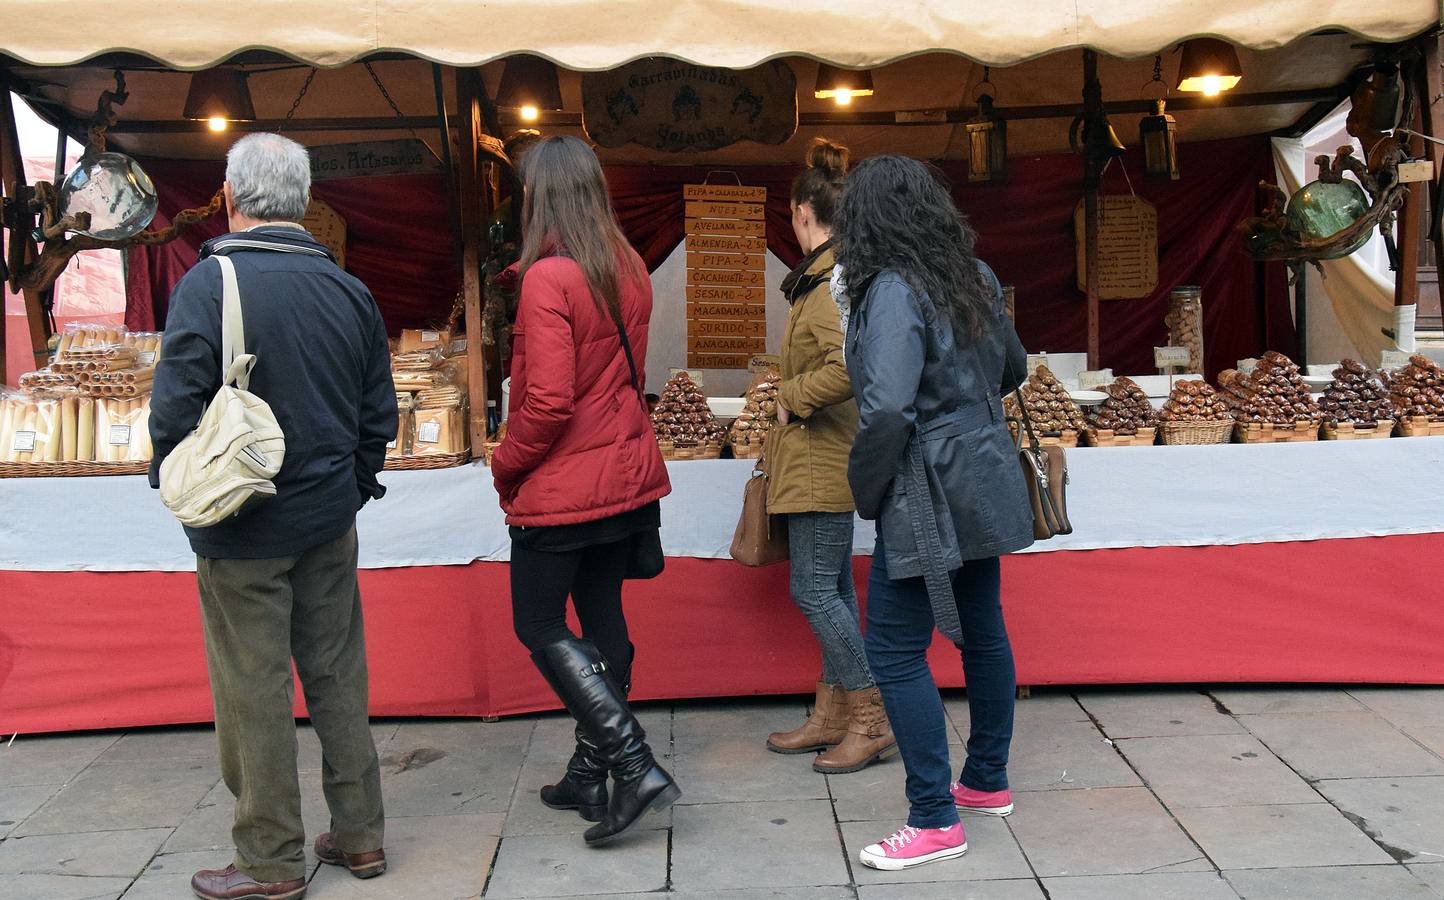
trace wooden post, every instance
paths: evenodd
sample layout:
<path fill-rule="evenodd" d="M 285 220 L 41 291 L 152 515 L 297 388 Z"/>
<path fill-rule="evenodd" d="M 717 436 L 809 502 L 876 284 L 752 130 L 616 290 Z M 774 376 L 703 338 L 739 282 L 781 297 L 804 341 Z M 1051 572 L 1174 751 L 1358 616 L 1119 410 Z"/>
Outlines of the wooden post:
<path fill-rule="evenodd" d="M 487 250 L 483 215 L 485 204 L 483 196 L 482 171 L 478 153 L 478 140 L 483 128 L 481 105 L 482 85 L 479 70 L 459 68 L 456 72 L 458 107 L 458 183 L 460 194 L 460 221 L 462 244 L 463 295 L 467 340 L 468 386 L 471 410 L 470 437 L 473 459 L 483 456 L 483 445 L 487 439 L 487 376 L 483 343 L 482 305 L 484 266 Z"/>
<path fill-rule="evenodd" d="M 1436 34 L 1423 37 L 1423 58 L 1421 66 L 1421 76 L 1418 80 L 1421 93 L 1421 127 L 1417 130 L 1436 136 L 1444 123 L 1444 63 L 1440 51 L 1444 36 Z M 1444 227 L 1439 226 L 1444 215 L 1444 146 L 1428 141 L 1424 147 L 1427 156 L 1434 164 L 1435 176 L 1433 185 L 1415 185 L 1420 190 L 1435 190 L 1429 234 L 1434 247 L 1435 266 L 1444 266 Z"/>
<path fill-rule="evenodd" d="M 1424 199 L 1423 191 L 1428 189 L 1428 183 L 1420 182 L 1408 186 L 1403 206 L 1397 221 L 1399 264 L 1395 276 L 1394 304 L 1395 308 L 1418 305 L 1418 270 L 1420 258 L 1420 231 L 1423 223 Z M 1423 129 L 1421 108 L 1426 103 L 1412 105 L 1413 114 L 1411 120 L 1403 124 L 1415 132 Z M 1423 140 L 1416 136 L 1410 138 L 1407 149 L 1411 158 L 1417 158 L 1423 154 Z M 1405 336 L 1395 333 L 1395 343 L 1401 349 L 1413 350 L 1412 338 L 1407 345 L 1401 342 Z M 1418 71 L 1411 63 L 1404 69 L 1406 78 Z M 1412 88 L 1422 87 L 1418 79 L 1413 79 Z"/>
<path fill-rule="evenodd" d="M 23 194 L 27 184 L 13 108 L 8 90 L 0 87 L 0 170 L 4 197 L 16 198 Z M 27 367 L 38 368 L 44 366 L 48 359 L 49 324 L 39 291 L 25 289 L 23 293 L 28 330 L 33 356 L 27 362 Z M 22 247 L 17 254 L 12 247 L 8 259 L 13 263 L 17 259 L 29 263 L 37 254 L 33 240 L 26 236 L 21 236 Z M 0 363 L 4 360 L 3 351 L 4 331 L 0 328 Z M 6 370 L 0 364 L 0 383 L 4 380 Z M 3 308 L 0 308 L 0 319 L 3 319 Z"/>
<path fill-rule="evenodd" d="M 1101 363 L 1100 300 L 1097 280 L 1098 272 L 1099 197 L 1103 163 L 1085 156 L 1084 190 L 1085 194 L 1085 278 L 1087 301 L 1087 356 L 1089 370 L 1099 370 Z M 1102 116 L 1101 93 L 1093 88 L 1097 80 L 1097 56 L 1095 51 L 1085 49 L 1083 57 L 1084 65 L 1084 85 L 1085 119 L 1091 116 Z"/>
<path fill-rule="evenodd" d="M 1307 341 L 1307 278 L 1310 265 L 1304 261 L 1289 264 L 1294 276 L 1294 318 L 1299 366 L 1306 372 L 1308 364 Z"/>

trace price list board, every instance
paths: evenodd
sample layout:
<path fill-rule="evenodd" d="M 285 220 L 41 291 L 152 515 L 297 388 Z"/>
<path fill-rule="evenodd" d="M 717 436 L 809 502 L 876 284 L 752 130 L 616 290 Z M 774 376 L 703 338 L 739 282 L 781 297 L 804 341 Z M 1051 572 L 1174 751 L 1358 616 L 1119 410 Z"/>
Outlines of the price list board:
<path fill-rule="evenodd" d="M 694 369 L 747 369 L 751 358 L 766 351 L 765 264 L 766 248 L 765 187 L 705 185 L 684 185 L 687 280 L 686 287 L 687 341 L 687 366 Z"/>

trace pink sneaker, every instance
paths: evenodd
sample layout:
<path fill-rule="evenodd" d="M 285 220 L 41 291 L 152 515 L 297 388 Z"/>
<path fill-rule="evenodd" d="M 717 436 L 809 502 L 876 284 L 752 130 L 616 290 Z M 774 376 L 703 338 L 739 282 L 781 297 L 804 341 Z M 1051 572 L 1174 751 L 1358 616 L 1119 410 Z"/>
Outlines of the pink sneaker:
<path fill-rule="evenodd" d="M 977 791 L 955 782 L 950 786 L 956 809 L 1002 817 L 1012 814 L 1014 807 L 1009 790 L 990 792 Z"/>
<path fill-rule="evenodd" d="M 866 846 L 860 853 L 860 860 L 864 865 L 881 870 L 900 870 L 964 855 L 968 848 L 965 831 L 962 822 L 948 828 L 934 829 L 920 829 L 907 826 L 885 838 L 879 843 Z"/>

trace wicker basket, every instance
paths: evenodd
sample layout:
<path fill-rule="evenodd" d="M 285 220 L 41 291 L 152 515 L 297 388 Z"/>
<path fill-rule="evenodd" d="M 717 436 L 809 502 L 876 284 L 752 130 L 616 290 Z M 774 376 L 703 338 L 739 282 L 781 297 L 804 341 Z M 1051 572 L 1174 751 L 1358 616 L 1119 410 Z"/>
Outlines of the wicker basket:
<path fill-rule="evenodd" d="M 1397 434 L 1402 437 L 1437 436 L 1444 435 L 1444 417 L 1437 418 L 1418 416 L 1401 417 L 1396 427 Z"/>
<path fill-rule="evenodd" d="M 466 452 L 452 454 L 434 454 L 415 456 L 389 457 L 385 460 L 384 470 L 418 470 L 452 468 L 466 463 L 470 459 L 470 454 Z"/>
<path fill-rule="evenodd" d="M 148 473 L 150 461 L 103 462 L 81 461 L 69 461 L 67 462 L 0 462 L 0 477 L 67 477 L 121 475 L 136 475 Z"/>
<path fill-rule="evenodd" d="M 692 446 L 677 447 L 673 442 L 659 441 L 659 447 L 665 461 L 713 460 L 721 458 L 722 448 L 722 443 L 708 443 Z"/>
<path fill-rule="evenodd" d="M 1334 424 L 1324 423 L 1322 436 L 1324 440 L 1351 440 L 1388 438 L 1392 436 L 1395 423 L 1391 420 L 1383 420 L 1375 423 L 1361 424 L 1344 421 Z"/>
<path fill-rule="evenodd" d="M 1160 427 L 1161 441 L 1164 445 L 1207 445 L 1228 443 L 1233 433 L 1235 423 L 1230 419 L 1223 420 L 1191 420 L 1163 422 Z"/>
<path fill-rule="evenodd" d="M 1095 447 L 1150 446 L 1155 443 L 1156 428 L 1141 428 L 1134 434 L 1118 433 L 1108 429 L 1089 429 L 1084 433 L 1085 445 Z"/>
<path fill-rule="evenodd" d="M 730 442 L 729 445 L 733 459 L 758 459 L 762 456 L 764 445 L 760 444 L 751 444 L 744 442 Z"/>
<path fill-rule="evenodd" d="M 1274 425 L 1270 423 L 1237 423 L 1236 428 L 1239 442 L 1247 444 L 1296 442 L 1315 441 L 1319 439 L 1320 426 L 1318 422 L 1310 420 L 1283 426 Z"/>

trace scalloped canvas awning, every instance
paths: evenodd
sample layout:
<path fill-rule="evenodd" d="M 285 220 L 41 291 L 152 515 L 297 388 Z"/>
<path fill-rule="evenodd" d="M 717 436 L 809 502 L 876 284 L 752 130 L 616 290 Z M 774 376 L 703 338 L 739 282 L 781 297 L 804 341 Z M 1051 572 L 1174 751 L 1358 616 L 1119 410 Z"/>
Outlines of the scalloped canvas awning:
<path fill-rule="evenodd" d="M 35 65 L 71 65 L 110 52 L 136 52 L 178 69 L 205 68 L 244 50 L 269 49 L 318 66 L 339 66 L 373 53 L 397 51 L 452 65 L 477 65 L 518 51 L 540 53 L 574 70 L 605 70 L 642 56 L 667 55 L 702 64 L 740 68 L 783 55 L 802 55 L 850 66 L 873 66 L 927 51 L 950 51 L 993 66 L 1015 63 L 1061 49 L 1088 46 L 1119 58 L 1151 54 L 1192 35 L 1216 35 L 1252 49 L 1271 49 L 1322 29 L 1339 29 L 1373 40 L 1397 42 L 1440 22 L 1439 0 L 1024 0 L 1008 3 L 908 0 L 625 0 L 616 3 L 575 0 L 376 0 L 369 2 L 317 2 L 313 0 L 255 0 L 232 4 L 183 0 L 111 0 L 103 4 L 57 4 L 52 0 L 3 0 L 0 4 L 0 52 Z"/>

